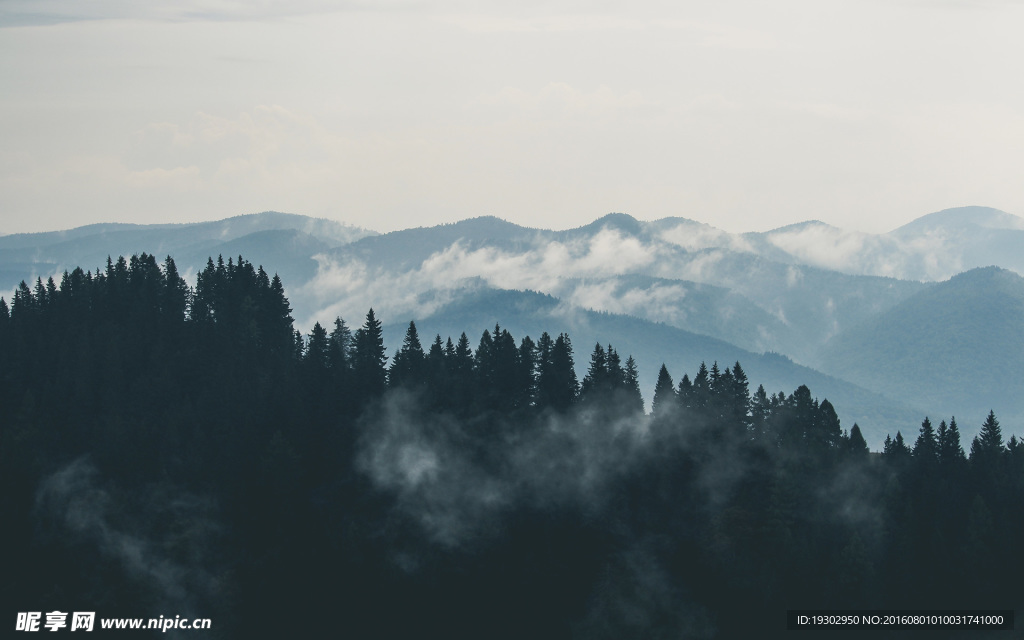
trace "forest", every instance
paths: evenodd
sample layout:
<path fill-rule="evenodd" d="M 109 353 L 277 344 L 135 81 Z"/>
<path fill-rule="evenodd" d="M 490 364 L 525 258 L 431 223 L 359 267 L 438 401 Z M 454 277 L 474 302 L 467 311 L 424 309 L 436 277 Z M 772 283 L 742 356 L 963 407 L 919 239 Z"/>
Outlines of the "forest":
<path fill-rule="evenodd" d="M 964 446 L 956 418 L 926 418 L 889 437 L 882 452 L 870 452 L 857 424 L 844 429 L 833 405 L 803 385 L 791 392 L 753 390 L 740 364 L 697 363 L 676 382 L 665 363 L 638 363 L 606 344 L 590 345 L 587 373 L 579 379 L 570 335 L 514 336 L 497 324 L 478 337 L 420 337 L 412 321 L 401 345 L 389 352 L 372 308 L 356 327 L 339 318 L 304 335 L 296 331 L 282 280 L 240 257 L 211 259 L 190 286 L 170 259 L 141 254 L 18 288 L 10 302 L 0 300 L 0 511 L 5 533 L 0 600 L 8 611 L 93 611 L 105 616 L 212 618 L 212 630 L 188 634 L 197 637 L 305 637 L 320 633 L 355 638 L 726 638 L 783 636 L 789 609 L 1014 609 L 1023 600 L 1024 448 L 1015 436 L 1004 441 L 996 414 L 960 418 L 980 433 Z M 661 367 L 647 414 L 637 380 L 638 367 Z"/>

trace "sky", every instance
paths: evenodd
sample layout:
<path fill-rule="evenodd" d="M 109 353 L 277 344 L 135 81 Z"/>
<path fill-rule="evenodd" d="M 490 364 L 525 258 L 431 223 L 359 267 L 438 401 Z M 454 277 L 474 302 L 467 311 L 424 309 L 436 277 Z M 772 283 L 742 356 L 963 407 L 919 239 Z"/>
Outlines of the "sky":
<path fill-rule="evenodd" d="M 1024 37 L 1024 0 L 728 0 L 679 2 L 386 0 L 368 2 L 188 0 L 171 3 L 127 0 L 0 0 L 0 233 L 63 229 L 96 222 L 189 222 L 273 210 L 323 217 L 383 232 L 491 214 L 523 225 L 555 229 L 579 226 L 613 211 L 648 220 L 680 215 L 735 232 L 765 230 L 813 218 L 862 232 L 885 232 L 931 211 L 980 204 L 1024 216 Z"/>

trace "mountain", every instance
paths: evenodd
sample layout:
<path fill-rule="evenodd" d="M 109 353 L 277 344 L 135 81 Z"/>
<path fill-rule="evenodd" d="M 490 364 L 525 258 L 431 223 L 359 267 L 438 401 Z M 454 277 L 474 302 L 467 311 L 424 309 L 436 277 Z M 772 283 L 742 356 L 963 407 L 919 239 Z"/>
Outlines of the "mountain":
<path fill-rule="evenodd" d="M 1024 274 L 1024 254 L 1020 251 L 1024 238 L 1024 218 L 988 207 L 970 206 L 948 209 L 923 216 L 886 234 L 872 234 L 841 229 L 818 221 L 804 222 L 761 233 L 747 233 L 742 236 L 754 253 L 777 260 L 820 267 L 850 274 L 885 276 L 907 280 L 940 281 L 972 268 L 996 265 Z"/>
<path fill-rule="evenodd" d="M 888 233 L 874 234 L 843 229 L 815 220 L 793 224 L 768 231 L 733 234 L 705 224 L 682 218 L 668 218 L 647 224 L 661 232 L 662 238 L 690 251 L 720 249 L 751 254 L 779 263 L 809 266 L 855 275 L 890 277 L 905 280 L 942 281 L 971 268 L 996 265 L 1024 274 L 1024 255 L 1018 250 L 1024 240 L 1024 218 L 988 207 L 969 206 L 949 209 L 926 215 Z"/>
<path fill-rule="evenodd" d="M 308 264 L 292 269 L 280 261 L 277 267 L 270 267 L 272 261 L 309 260 L 314 253 L 338 246 L 376 233 L 329 220 L 269 211 L 210 222 L 179 224 L 94 224 L 63 231 L 15 234 L 0 237 L 0 291 L 11 291 L 22 280 L 30 281 L 59 274 L 65 269 L 79 266 L 88 270 L 105 267 L 107 257 L 145 252 L 161 257 L 172 255 L 183 273 L 201 268 L 209 257 L 237 255 L 236 249 L 245 249 L 244 256 L 254 263 L 262 259 L 257 253 L 266 254 L 268 268 L 308 274 Z M 284 255 L 281 247 L 271 248 L 274 243 L 266 233 L 274 231 L 294 232 L 288 241 L 294 243 L 299 234 L 306 238 L 304 247 L 294 247 L 298 252 Z M 248 242 L 241 239 L 252 236 Z"/>
<path fill-rule="evenodd" d="M 975 233 L 980 230 L 1009 230 L 1024 231 L 1024 218 L 1019 217 L 990 207 L 969 206 L 947 209 L 920 217 L 897 229 L 890 234 L 905 238 L 938 232 L 947 233 L 953 232 L 966 233 Z"/>
<path fill-rule="evenodd" d="M 658 371 L 662 363 L 666 364 L 676 382 L 687 372 L 692 379 L 702 361 L 709 366 L 717 361 L 720 367 L 730 367 L 738 360 L 747 374 L 753 391 L 762 383 L 768 393 L 784 392 L 788 395 L 801 385 L 807 385 L 819 400 L 826 398 L 836 407 L 846 429 L 858 422 L 870 447 L 880 449 L 886 436 L 920 421 L 920 413 L 884 396 L 795 363 L 783 355 L 753 353 L 726 342 L 666 325 L 624 315 L 595 312 L 566 305 L 554 297 L 534 292 L 510 291 L 487 288 L 478 284 L 462 290 L 456 299 L 440 306 L 430 316 L 410 318 L 416 322 L 421 341 L 428 346 L 436 334 L 457 341 L 462 332 L 466 333 L 474 350 L 484 329 L 493 331 L 496 324 L 509 331 L 518 341 L 528 334 L 535 342 L 543 331 L 555 336 L 564 331 L 571 336 L 578 378 L 582 380 L 595 344 L 612 345 L 624 361 L 630 354 L 638 361 L 641 390 L 649 406 Z M 384 326 L 385 343 L 391 354 L 401 345 L 408 323 L 405 319 Z"/>
<path fill-rule="evenodd" d="M 779 351 L 805 362 L 812 359 L 818 347 L 836 333 L 887 308 L 920 289 L 922 284 L 878 277 L 850 275 L 802 265 L 774 261 L 739 248 L 700 248 L 686 240 L 696 223 L 688 221 L 646 223 L 623 214 L 612 214 L 580 228 L 560 232 L 529 229 L 488 217 L 429 228 L 410 229 L 364 239 L 334 249 L 317 258 L 321 263 L 317 277 L 295 294 L 296 309 L 314 309 L 312 318 L 324 320 L 322 310 L 357 309 L 371 303 L 383 306 L 387 312 L 421 317 L 431 311 L 417 303 L 417 292 L 460 286 L 465 278 L 479 278 L 494 288 L 539 291 L 592 310 L 631 314 L 733 342 L 755 351 Z M 374 303 L 364 294 L 372 286 L 378 294 Z"/>
<path fill-rule="evenodd" d="M 971 270 L 929 287 L 864 323 L 832 338 L 817 365 L 833 374 L 924 411 L 935 412 L 932 417 L 967 417 L 978 422 L 992 408 L 1007 425 L 1019 425 L 1024 419 L 1024 380 L 1018 374 L 1024 367 L 1024 278 L 1008 270 L 990 267 Z"/>
<path fill-rule="evenodd" d="M 1018 387 L 983 370 L 986 361 L 1014 370 L 1015 321 L 1016 277 L 1010 270 L 986 279 L 972 273 L 950 279 L 965 268 L 990 264 L 1024 273 L 1024 219 L 988 207 L 965 207 L 932 213 L 887 234 L 857 233 L 812 220 L 764 232 L 735 234 L 683 217 L 643 222 L 623 213 L 608 214 L 584 226 L 560 231 L 528 228 L 490 216 L 381 234 L 330 221 L 272 212 L 192 224 L 97 224 L 66 231 L 0 236 L 0 290 L 11 291 L 20 281 L 56 275 L 68 267 L 102 268 L 108 256 L 144 252 L 173 256 L 190 282 L 211 256 L 242 257 L 282 276 L 298 329 L 306 333 L 316 320 L 327 326 L 339 315 L 355 325 L 371 305 L 384 320 L 402 328 L 412 318 L 447 336 L 466 330 L 474 340 L 495 320 L 526 332 L 572 330 L 579 357 L 585 360 L 596 339 L 635 354 L 646 377 L 672 352 L 676 374 L 694 369 L 701 361 L 740 362 L 757 370 L 765 352 L 781 354 L 798 375 L 779 375 L 777 391 L 790 392 L 801 383 L 836 402 L 830 386 L 846 380 L 859 390 L 845 406 L 866 431 L 899 423 L 914 411 L 936 415 L 954 412 L 978 419 L 992 406 L 1013 430 Z M 949 316 L 945 325 L 930 325 L 937 309 Z M 1000 310 L 991 317 L 971 313 L 981 307 Z M 667 347 L 663 339 L 689 346 Z"/>

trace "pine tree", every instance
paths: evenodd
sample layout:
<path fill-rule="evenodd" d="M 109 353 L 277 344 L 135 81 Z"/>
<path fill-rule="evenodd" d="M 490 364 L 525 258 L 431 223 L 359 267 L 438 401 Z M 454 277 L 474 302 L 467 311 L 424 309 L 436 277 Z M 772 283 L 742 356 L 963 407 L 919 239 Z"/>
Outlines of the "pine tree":
<path fill-rule="evenodd" d="M 625 374 L 620 357 L 615 349 L 609 343 L 606 350 L 606 362 L 607 378 L 610 389 L 617 390 L 624 387 L 626 379 Z"/>
<path fill-rule="evenodd" d="M 894 439 L 887 435 L 883 451 L 884 455 L 893 460 L 903 460 L 909 458 L 912 454 L 910 449 L 906 444 L 901 432 L 897 430 L 897 434 Z"/>
<path fill-rule="evenodd" d="M 163 289 L 161 299 L 161 311 L 164 318 L 175 323 L 184 321 L 188 310 L 190 289 L 184 279 L 179 274 L 173 259 L 168 255 L 165 260 L 163 271 Z M 75 278 L 68 281 L 74 282 Z"/>
<path fill-rule="evenodd" d="M 427 354 L 428 367 L 431 376 L 440 369 L 444 367 L 446 354 L 445 349 L 445 345 L 442 341 L 440 335 L 436 333 L 435 339 L 431 344 Z M 448 342 L 452 350 L 454 348 L 449 337 Z"/>
<path fill-rule="evenodd" d="M 901 461 L 911 456 L 911 452 L 905 443 L 904 438 L 899 430 L 894 440 L 887 436 L 883 450 L 883 454 L 895 461 Z"/>
<path fill-rule="evenodd" d="M 334 326 L 329 336 L 330 346 L 330 366 L 336 378 L 344 377 L 351 367 L 353 344 L 353 335 L 341 316 L 335 318 Z"/>
<path fill-rule="evenodd" d="M 414 321 L 410 321 L 402 346 L 397 350 L 391 364 L 388 380 L 391 387 L 395 388 L 399 387 L 416 388 L 425 386 L 426 380 L 426 360 Z"/>
<path fill-rule="evenodd" d="M 268 347 L 271 353 L 278 354 L 283 352 L 286 341 L 286 336 L 290 335 L 293 325 L 292 310 L 285 294 L 283 283 L 276 273 L 271 280 L 269 289 L 260 291 L 260 327 L 264 342 Z"/>
<path fill-rule="evenodd" d="M 538 359 L 540 370 L 538 378 L 538 406 L 549 407 L 559 410 L 566 410 L 576 399 L 579 392 L 579 386 L 575 371 L 571 340 L 567 334 L 562 333 L 552 342 L 545 332 L 538 343 Z M 545 361 L 545 350 L 549 353 Z"/>
<path fill-rule="evenodd" d="M 900 455 L 909 455 L 910 451 L 906 444 L 902 435 L 898 429 L 897 435 L 894 441 L 894 448 L 896 453 Z"/>
<path fill-rule="evenodd" d="M 496 323 L 494 333 L 493 356 L 493 366 L 490 385 L 486 392 L 490 400 L 488 404 L 495 409 L 504 412 L 510 411 L 518 407 L 523 406 L 525 391 L 521 386 L 525 381 L 521 376 L 519 352 L 513 337 L 507 329 L 503 329 Z"/>
<path fill-rule="evenodd" d="M 951 465 L 961 463 L 966 461 L 966 456 L 961 444 L 960 435 L 954 416 L 950 422 L 948 429 L 944 420 L 940 424 L 937 440 L 938 441 L 939 455 L 940 462 L 944 465 Z"/>
<path fill-rule="evenodd" d="M 800 385 L 786 401 L 787 416 L 782 425 L 782 442 L 784 446 L 799 449 L 806 447 L 810 442 L 817 442 L 824 443 L 827 439 L 823 436 L 819 438 L 814 435 L 818 429 L 819 411 L 819 406 L 806 385 Z"/>
<path fill-rule="evenodd" d="M 454 350 L 454 359 L 451 367 L 453 371 L 469 380 L 472 374 L 474 355 L 469 345 L 468 337 L 463 331 Z"/>
<path fill-rule="evenodd" d="M 644 409 L 644 403 L 640 388 L 638 377 L 638 369 L 634 358 L 630 355 L 626 361 L 624 371 L 624 387 L 626 395 L 624 406 L 627 412 L 640 414 Z"/>
<path fill-rule="evenodd" d="M 752 397 L 750 403 L 750 422 L 752 434 L 755 439 L 765 439 L 769 436 L 767 432 L 771 413 L 771 402 L 767 395 L 763 385 L 759 385 Z"/>
<path fill-rule="evenodd" d="M 994 412 L 990 410 L 989 414 L 982 426 L 980 433 L 972 442 L 970 460 L 981 464 L 992 463 L 996 462 L 1004 449 L 1000 426 L 998 421 L 995 417 Z"/>
<path fill-rule="evenodd" d="M 554 341 L 547 332 L 542 332 L 536 346 L 537 388 L 537 399 L 536 403 L 539 408 L 551 407 L 555 396 L 554 379 L 554 365 L 553 361 Z"/>
<path fill-rule="evenodd" d="M 689 407 L 699 412 L 703 412 L 710 406 L 712 394 L 711 382 L 708 370 L 705 363 L 701 362 L 698 372 L 693 379 L 692 400 Z"/>
<path fill-rule="evenodd" d="M 321 326 L 319 322 L 316 322 L 309 335 L 306 345 L 304 356 L 304 361 L 307 365 L 307 369 L 311 370 L 313 375 L 320 377 L 325 376 L 330 363 L 330 343 L 326 330 Z"/>
<path fill-rule="evenodd" d="M 938 443 L 936 438 L 935 433 L 929 418 L 926 416 L 922 423 L 919 435 L 916 441 L 912 452 L 915 459 L 924 464 L 930 464 L 938 461 L 939 455 Z"/>
<path fill-rule="evenodd" d="M 330 407 L 344 417 L 352 417 L 357 407 L 353 401 L 353 383 L 352 371 L 354 351 L 354 339 L 351 330 L 339 315 L 334 322 L 333 328 L 328 337 L 328 358 L 330 385 Z"/>
<path fill-rule="evenodd" d="M 198 273 L 190 313 L 190 319 L 199 324 L 212 323 L 216 321 L 215 308 L 217 291 L 221 286 L 217 279 L 217 272 L 211 256 L 204 269 Z M 108 256 L 108 272 L 112 269 Z M 289 342 L 292 331 L 289 327 Z"/>
<path fill-rule="evenodd" d="M 467 335 L 464 331 L 460 336 L 447 362 L 451 383 L 451 396 L 449 405 L 458 415 L 468 415 L 472 409 L 475 398 L 474 357 Z"/>
<path fill-rule="evenodd" d="M 818 407 L 817 415 L 812 424 L 812 429 L 808 434 L 811 441 L 811 445 L 820 449 L 831 450 L 837 449 L 840 445 L 842 432 L 838 416 L 833 406 L 827 399 L 823 399 Z"/>
<path fill-rule="evenodd" d="M 676 403 L 676 396 L 672 379 L 664 362 L 659 371 L 652 401 L 652 415 L 656 417 L 665 417 L 671 413 L 671 409 Z"/>
<path fill-rule="evenodd" d="M 0 296 L 0 368 L 6 368 L 4 358 L 6 356 L 8 335 L 9 335 L 10 314 L 8 306 L 4 298 Z M 0 374 L 1 379 L 3 374 Z M 3 394 L 0 394 L 1 399 Z"/>
<path fill-rule="evenodd" d="M 695 408 L 695 402 L 693 385 L 688 375 L 685 372 L 678 385 L 676 392 L 676 402 L 678 406 L 685 410 L 691 410 Z"/>
<path fill-rule="evenodd" d="M 731 371 L 730 376 L 728 411 L 728 419 L 740 430 L 747 432 L 751 431 L 750 398 L 748 377 L 737 360 Z"/>
<path fill-rule="evenodd" d="M 866 458 L 869 452 L 868 446 L 863 436 L 858 424 L 855 423 L 851 429 L 846 445 L 848 453 L 855 458 Z"/>
<path fill-rule="evenodd" d="M 368 311 L 364 324 L 355 333 L 355 347 L 353 355 L 353 378 L 358 391 L 356 397 L 363 401 L 383 393 L 386 387 L 387 373 L 385 366 L 388 359 L 384 348 L 381 323 L 376 317 L 372 308 Z"/>
<path fill-rule="evenodd" d="M 473 366 L 475 373 L 475 380 L 477 387 L 474 394 L 478 400 L 482 400 L 494 384 L 495 367 L 494 340 L 489 330 L 484 329 L 475 352 Z"/>
<path fill-rule="evenodd" d="M 522 340 L 518 352 L 518 375 L 516 385 L 517 396 L 515 400 L 515 407 L 525 407 L 532 406 L 536 399 L 537 375 L 537 349 L 535 344 L 529 336 L 525 336 Z"/>
<path fill-rule="evenodd" d="M 591 355 L 588 371 L 581 384 L 580 392 L 581 400 L 590 397 L 606 397 L 610 387 L 607 364 L 607 355 L 601 344 L 597 343 Z"/>

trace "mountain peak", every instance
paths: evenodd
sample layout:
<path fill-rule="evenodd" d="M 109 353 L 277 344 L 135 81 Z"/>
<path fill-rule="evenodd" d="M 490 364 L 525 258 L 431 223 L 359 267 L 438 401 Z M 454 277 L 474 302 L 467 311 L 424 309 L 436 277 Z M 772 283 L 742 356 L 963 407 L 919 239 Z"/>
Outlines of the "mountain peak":
<path fill-rule="evenodd" d="M 982 286 L 987 287 L 997 286 L 1008 287 L 1016 287 L 1016 292 L 1024 294 L 1024 278 L 1012 271 L 996 266 L 986 266 L 968 270 L 953 276 L 945 284 L 949 286 L 976 287 Z"/>
<path fill-rule="evenodd" d="M 622 213 L 613 212 L 605 215 L 591 223 L 578 228 L 577 231 L 599 231 L 604 228 L 619 230 L 630 235 L 636 235 L 642 232 L 643 228 L 643 224 L 632 216 Z"/>
<path fill-rule="evenodd" d="M 464 219 L 451 224 L 452 226 L 459 227 L 488 228 L 487 227 L 495 228 L 524 229 L 524 227 L 499 217 L 491 215 L 485 215 Z"/>
<path fill-rule="evenodd" d="M 952 231 L 972 227 L 977 227 L 989 229 L 1001 229 L 1024 230 L 1024 218 L 991 207 L 979 206 L 965 206 L 946 209 L 922 216 L 890 232 L 895 235 L 903 235 L 945 230 Z"/>
<path fill-rule="evenodd" d="M 837 227 L 816 219 L 812 219 L 779 227 L 771 230 L 765 233 L 771 234 L 781 232 L 786 232 L 801 231 L 807 229 L 837 229 Z"/>

